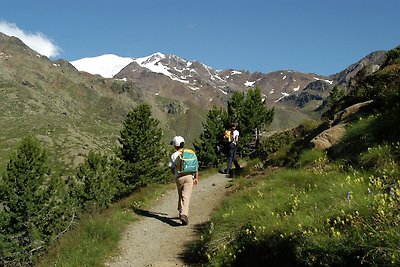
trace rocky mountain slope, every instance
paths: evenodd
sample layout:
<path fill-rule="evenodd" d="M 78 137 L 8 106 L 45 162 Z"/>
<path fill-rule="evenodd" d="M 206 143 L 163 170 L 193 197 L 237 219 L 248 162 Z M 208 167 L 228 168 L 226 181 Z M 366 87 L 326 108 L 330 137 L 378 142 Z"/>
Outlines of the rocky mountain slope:
<path fill-rule="evenodd" d="M 196 92 L 196 101 L 213 105 L 222 102 L 234 91 L 240 91 L 244 92 L 249 88 L 258 86 L 261 90 L 268 105 L 273 105 L 278 102 L 302 108 L 310 100 L 321 100 L 326 98 L 334 85 L 345 85 L 361 69 L 368 64 L 373 65 L 376 70 L 384 59 L 384 51 L 372 53 L 339 73 L 328 76 L 323 76 L 311 73 L 304 73 L 288 70 L 282 70 L 269 73 L 265 73 L 234 70 L 216 70 L 200 62 L 186 60 L 174 55 L 166 55 L 158 53 L 142 58 L 123 58 L 113 55 L 107 55 L 79 60 L 71 63 L 78 69 L 94 74 L 99 74 L 105 77 L 110 77 L 110 72 L 99 70 L 104 66 L 114 70 L 115 74 L 111 77 L 127 81 L 131 81 L 151 94 L 169 96 L 171 92 L 176 93 L 175 97 L 185 99 L 193 99 L 192 91 Z M 121 68 L 125 62 L 129 62 L 125 67 Z M 118 58 L 119 62 L 114 63 Z"/>

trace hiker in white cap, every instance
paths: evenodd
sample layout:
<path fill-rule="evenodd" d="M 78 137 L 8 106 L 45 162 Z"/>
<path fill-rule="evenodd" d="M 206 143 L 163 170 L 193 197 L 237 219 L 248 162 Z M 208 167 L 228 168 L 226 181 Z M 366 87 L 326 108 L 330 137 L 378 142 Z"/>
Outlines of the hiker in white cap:
<path fill-rule="evenodd" d="M 196 169 L 192 173 L 188 173 L 180 172 L 179 169 L 181 164 L 179 161 L 181 160 L 180 157 L 183 152 L 183 149 L 185 145 L 185 139 L 181 136 L 175 136 L 171 142 L 171 145 L 175 146 L 176 151 L 172 154 L 169 163 L 170 171 L 175 175 L 178 194 L 178 204 L 179 218 L 184 226 L 189 223 L 189 204 L 193 186 L 196 186 L 198 183 L 197 158 L 196 159 Z M 191 149 L 184 149 L 187 151 L 193 152 L 195 158 L 196 157 L 194 153 Z"/>

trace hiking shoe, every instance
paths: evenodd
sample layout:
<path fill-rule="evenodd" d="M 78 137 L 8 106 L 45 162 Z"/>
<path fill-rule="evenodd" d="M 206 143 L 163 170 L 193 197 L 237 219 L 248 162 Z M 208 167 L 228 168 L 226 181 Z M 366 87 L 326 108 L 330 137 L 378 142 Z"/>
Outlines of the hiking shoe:
<path fill-rule="evenodd" d="M 189 223 L 188 217 L 186 215 L 182 215 L 181 214 L 180 219 L 182 223 L 182 225 L 188 225 Z"/>
<path fill-rule="evenodd" d="M 217 171 L 221 174 L 227 174 L 227 171 L 225 170 L 219 170 Z"/>

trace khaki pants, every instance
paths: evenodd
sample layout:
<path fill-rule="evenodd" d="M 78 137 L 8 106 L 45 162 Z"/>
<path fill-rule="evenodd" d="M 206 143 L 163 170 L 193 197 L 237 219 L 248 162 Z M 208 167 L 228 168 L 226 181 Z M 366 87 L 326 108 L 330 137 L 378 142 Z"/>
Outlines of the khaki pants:
<path fill-rule="evenodd" d="M 176 182 L 178 193 L 178 198 L 179 196 L 178 203 L 178 207 L 179 215 L 185 215 L 189 217 L 189 206 L 193 185 L 193 178 L 192 174 L 182 176 L 176 178 Z"/>

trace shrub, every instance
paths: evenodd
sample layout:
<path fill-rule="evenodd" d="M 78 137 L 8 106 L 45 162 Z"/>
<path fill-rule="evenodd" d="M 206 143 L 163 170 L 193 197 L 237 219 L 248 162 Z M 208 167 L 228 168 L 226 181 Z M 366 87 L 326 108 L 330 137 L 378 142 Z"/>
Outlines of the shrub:
<path fill-rule="evenodd" d="M 283 132 L 277 133 L 273 135 L 262 140 L 259 154 L 262 159 L 268 164 L 277 165 L 281 165 L 291 144 L 295 141 L 295 136 L 293 132 L 288 130 Z"/>

